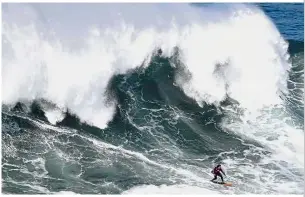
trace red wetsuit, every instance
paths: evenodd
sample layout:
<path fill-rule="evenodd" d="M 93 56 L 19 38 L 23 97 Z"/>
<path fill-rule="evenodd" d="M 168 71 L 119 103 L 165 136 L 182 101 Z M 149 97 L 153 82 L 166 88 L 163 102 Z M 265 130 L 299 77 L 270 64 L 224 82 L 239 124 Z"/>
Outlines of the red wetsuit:
<path fill-rule="evenodd" d="M 213 174 L 220 174 L 220 172 L 224 173 L 222 169 L 217 167 L 216 166 L 213 170 Z"/>
<path fill-rule="evenodd" d="M 215 167 L 212 171 L 213 175 L 214 173 L 214 178 L 211 180 L 213 181 L 217 179 L 217 176 L 221 176 L 220 177 L 222 181 L 223 182 L 224 182 L 222 174 L 219 172 L 223 172 L 221 173 L 225 174 L 221 168 L 222 167 Z"/>

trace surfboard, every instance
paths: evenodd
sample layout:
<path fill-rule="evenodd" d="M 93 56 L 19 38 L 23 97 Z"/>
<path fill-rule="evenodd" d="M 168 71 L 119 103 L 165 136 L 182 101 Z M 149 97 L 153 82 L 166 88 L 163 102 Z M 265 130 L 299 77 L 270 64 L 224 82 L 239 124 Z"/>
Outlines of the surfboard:
<path fill-rule="evenodd" d="M 224 186 L 230 186 L 234 185 L 230 182 L 226 182 L 225 184 L 224 182 Z"/>
<path fill-rule="evenodd" d="M 234 185 L 230 182 L 225 182 L 225 183 L 214 181 L 210 181 L 217 184 L 220 184 L 226 186 L 231 186 Z"/>

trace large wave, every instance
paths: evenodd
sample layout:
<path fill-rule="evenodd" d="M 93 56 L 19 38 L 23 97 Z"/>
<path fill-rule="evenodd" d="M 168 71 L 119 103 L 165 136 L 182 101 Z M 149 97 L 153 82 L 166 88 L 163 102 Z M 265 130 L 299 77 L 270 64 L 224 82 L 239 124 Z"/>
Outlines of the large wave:
<path fill-rule="evenodd" d="M 180 17 L 175 9 L 168 6 L 162 9 L 173 9 L 172 18 L 161 13 L 152 18 L 154 22 L 147 21 L 139 27 L 138 23 L 129 19 L 124 15 L 124 21 L 119 21 L 116 26 L 107 26 L 102 29 L 96 27 L 91 29 L 88 36 L 84 38 L 84 46 L 75 50 L 70 50 L 63 39 L 76 40 L 81 38 L 65 37 L 61 39 L 56 37 L 51 40 L 45 38 L 45 30 L 39 30 L 33 23 L 23 26 L 17 26 L 5 20 L 3 25 L 3 35 L 5 44 L 10 51 L 5 49 L 3 73 L 3 102 L 7 104 L 15 103 L 21 99 L 31 100 L 42 98 L 52 102 L 60 107 L 69 109 L 83 120 L 96 126 L 104 128 L 114 115 L 114 104 L 108 102 L 105 93 L 109 81 L 113 75 L 126 72 L 149 62 L 152 52 L 157 48 L 161 48 L 164 56 L 172 56 L 174 47 L 178 47 L 181 52 L 180 59 L 185 66 L 186 72 L 176 73 L 176 84 L 180 86 L 186 94 L 201 103 L 217 104 L 222 101 L 228 96 L 238 101 L 243 107 L 256 109 L 264 105 L 274 104 L 279 97 L 279 92 L 286 92 L 286 82 L 290 65 L 287 61 L 288 57 L 286 53 L 288 46 L 272 23 L 267 19 L 261 11 L 253 9 L 236 10 L 226 19 L 219 22 L 209 22 L 210 17 L 203 22 L 193 19 L 193 14 L 199 18 L 203 12 L 183 4 L 193 13 L 185 16 L 191 22 L 187 23 L 178 21 Z M 19 10 L 10 4 L 5 13 L 5 19 Z M 154 21 L 158 17 L 169 22 L 161 28 Z M 141 10 L 155 12 L 150 6 L 136 5 Z M 69 29 L 73 26 L 69 22 L 65 28 Z M 192 75 L 185 82 L 185 74 Z M 128 14 L 135 6 L 131 6 Z M 113 15 L 114 19 L 108 18 L 108 20 L 116 21 Z M 43 6 L 46 10 L 50 8 Z M 145 18 L 149 18 L 147 13 Z M 73 17 L 73 21 L 78 19 Z"/>
<path fill-rule="evenodd" d="M 93 154 L 101 154 L 106 158 L 113 158 L 127 164 L 118 167 L 137 177 L 147 176 L 161 185 L 170 183 L 186 188 L 185 183 L 200 187 L 197 192 L 206 192 L 203 188 L 214 190 L 206 181 L 210 163 L 221 160 L 235 176 L 231 178 L 239 187 L 230 193 L 299 193 L 303 185 L 303 179 L 299 174 L 304 169 L 303 114 L 302 64 L 297 62 L 304 59 L 300 51 L 292 52 L 288 42 L 284 40 L 275 26 L 261 10 L 253 6 L 236 4 L 225 7 L 218 6 L 197 7 L 185 4 L 132 4 L 128 5 L 106 4 L 101 5 L 69 4 L 4 4 L 3 9 L 3 41 L 2 94 L 3 104 L 14 111 L 29 112 L 44 123 L 22 115 L 5 114 L 4 122 L 10 125 L 17 117 L 30 122 L 30 127 L 53 130 L 54 132 L 71 134 L 71 142 L 83 141 Z M 50 138 L 41 136 L 34 141 L 47 150 L 60 144 L 71 143 L 62 139 L 60 133 Z M 48 152 L 49 160 L 68 157 L 84 166 L 88 164 L 78 159 L 77 152 L 83 152 L 82 148 L 78 147 L 76 152 L 71 153 L 65 148 L 60 154 Z M 243 173 L 253 188 L 241 185 Z M 14 144 L 5 144 L 5 150 L 15 153 Z M 117 183 L 108 192 L 122 192 Z M 58 173 L 54 167 L 45 164 L 48 172 Z M 202 165 L 198 161 L 203 155 L 207 156 Z M 104 163 L 106 171 L 115 174 L 116 169 L 108 169 Z M 154 186 L 140 187 L 140 191 L 146 188 L 156 190 Z M 75 133 L 71 128 L 91 134 Z M 102 141 L 97 140 L 89 134 L 100 137 Z M 5 132 L 9 133 L 12 128 L 7 126 Z M 60 126 L 70 127 L 71 131 L 63 129 Z M 165 175 L 168 170 L 172 180 Z M 46 161 L 38 161 L 40 167 Z M 139 167 L 142 162 L 146 163 L 145 167 Z M 42 139 L 48 145 L 40 144 Z M 107 150 L 106 152 L 98 153 L 98 150 Z M 140 185 L 135 179 L 134 185 Z"/>

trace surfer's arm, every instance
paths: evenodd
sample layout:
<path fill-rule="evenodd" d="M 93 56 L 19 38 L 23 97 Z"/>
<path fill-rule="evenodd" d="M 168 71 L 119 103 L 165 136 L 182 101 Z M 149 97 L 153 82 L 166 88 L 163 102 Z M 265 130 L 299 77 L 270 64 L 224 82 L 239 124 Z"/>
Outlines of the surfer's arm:
<path fill-rule="evenodd" d="M 221 169 L 219 170 L 226 176 L 225 172 Z"/>

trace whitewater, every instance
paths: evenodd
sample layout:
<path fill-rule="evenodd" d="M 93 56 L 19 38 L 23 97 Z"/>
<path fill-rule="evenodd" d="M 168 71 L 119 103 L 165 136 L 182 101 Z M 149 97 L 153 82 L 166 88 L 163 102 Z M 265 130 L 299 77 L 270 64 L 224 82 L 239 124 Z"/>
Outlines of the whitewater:
<path fill-rule="evenodd" d="M 258 6 L 237 4 L 198 6 L 186 4 L 2 4 L 2 156 L 2 193 L 44 194 L 67 192 L 86 194 L 151 194 L 155 193 L 190 194 L 222 193 L 231 194 L 303 194 L 304 178 L 304 165 L 303 60 L 304 52 L 300 50 L 293 54 L 289 52 L 290 42 L 285 39 L 270 18 Z M 220 162 L 234 186 L 229 188 L 210 183 L 212 166 Z"/>

